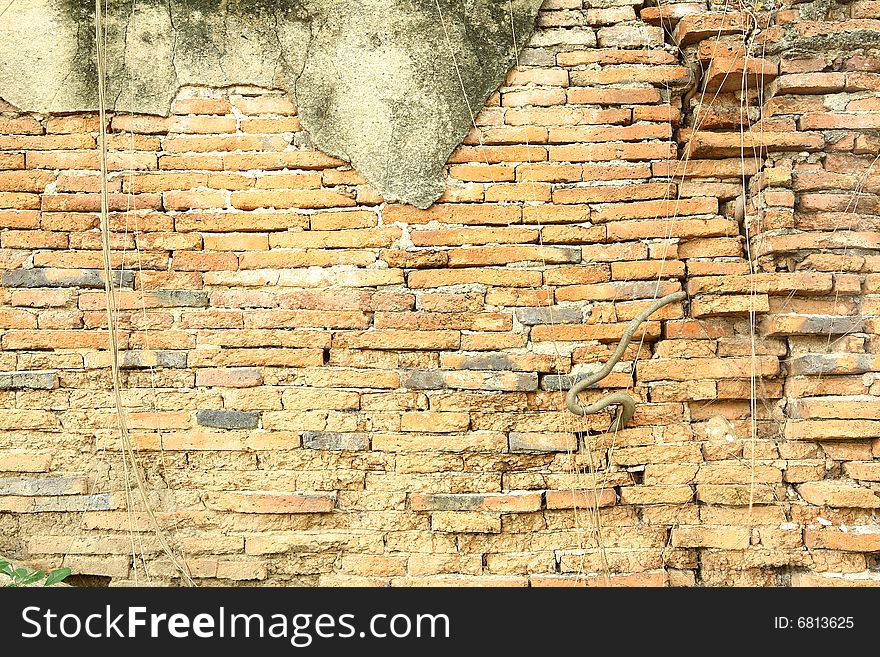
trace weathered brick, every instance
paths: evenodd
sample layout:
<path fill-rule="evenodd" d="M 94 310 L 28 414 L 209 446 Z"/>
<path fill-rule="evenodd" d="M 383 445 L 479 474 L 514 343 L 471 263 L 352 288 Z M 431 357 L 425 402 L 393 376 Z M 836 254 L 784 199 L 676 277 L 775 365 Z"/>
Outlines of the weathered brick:
<path fill-rule="evenodd" d="M 679 360 L 673 359 L 651 359 L 640 364 L 639 376 L 644 381 L 665 380 L 719 379 L 738 378 L 750 378 L 753 372 L 758 377 L 772 377 L 779 373 L 779 363 L 777 357 L 759 356 L 754 359 L 748 358 L 726 358 L 710 359 L 696 358 Z"/>
<path fill-rule="evenodd" d="M 81 270 L 67 269 L 35 268 L 33 269 L 12 269 L 3 272 L 2 282 L 5 287 L 26 288 L 65 287 L 104 288 L 103 271 L 95 269 L 85 269 Z M 118 287 L 133 287 L 135 272 L 131 271 L 113 271 L 113 284 Z"/>
<path fill-rule="evenodd" d="M 574 307 L 558 306 L 547 306 L 549 307 L 527 308 L 518 308 L 515 314 L 518 321 L 525 325 L 532 325 L 552 323 L 575 323 L 583 321 L 584 313 L 582 309 Z"/>
<path fill-rule="evenodd" d="M 208 494 L 205 502 L 208 508 L 221 511 L 233 511 L 243 513 L 293 514 L 298 513 L 328 513 L 332 511 L 334 503 L 334 498 L 331 494 L 323 493 L 289 493 L 262 491 L 242 491 L 238 492 L 213 492 Z"/>
<path fill-rule="evenodd" d="M 596 490 L 549 490 L 545 493 L 547 509 L 587 509 L 614 506 L 617 501 L 617 496 L 614 490 L 601 488 Z"/>
<path fill-rule="evenodd" d="M 409 499 L 410 508 L 416 511 L 449 512 L 469 512 L 476 511 L 514 513 L 525 513 L 540 510 L 542 503 L 541 494 L 537 492 L 523 491 L 495 494 L 410 494 Z"/>
<path fill-rule="evenodd" d="M 229 410 L 200 410 L 197 414 L 197 423 L 202 426 L 226 429 L 254 429 L 259 425 L 260 417 L 260 413 Z"/>
<path fill-rule="evenodd" d="M 370 449 L 370 444 L 369 435 L 362 433 L 317 432 L 316 432 L 304 432 L 302 436 L 303 446 L 307 448 L 312 449 L 335 451 L 358 451 Z"/>
<path fill-rule="evenodd" d="M 431 529 L 436 532 L 475 533 L 485 534 L 490 533 L 499 533 L 501 529 L 501 518 L 499 513 L 480 512 L 476 511 L 470 512 L 454 512 L 439 511 L 431 514 Z"/>
<path fill-rule="evenodd" d="M 50 390 L 58 387 L 58 375 L 56 371 L 20 371 L 16 372 L 0 372 L 0 389 L 41 389 Z"/>
<path fill-rule="evenodd" d="M 864 325 L 864 320 L 860 317 L 834 316 L 828 315 L 793 315 L 775 314 L 762 321 L 762 332 L 768 335 L 776 336 L 787 335 L 844 335 L 861 331 Z"/>
<path fill-rule="evenodd" d="M 511 432 L 509 436 L 509 447 L 511 452 L 574 452 L 577 448 L 578 443 L 575 433 L 549 433 L 527 432 Z"/>
<path fill-rule="evenodd" d="M 410 370 L 403 373 L 401 379 L 402 386 L 409 389 L 434 389 L 455 388 L 481 390 L 529 391 L 537 389 L 538 383 L 538 375 L 533 373 L 501 372 L 497 373 L 491 372 L 465 371 L 460 372 L 427 370 Z"/>
<path fill-rule="evenodd" d="M 238 388 L 243 387 L 252 387 L 262 384 L 262 374 L 258 368 L 220 368 L 216 369 L 201 369 L 196 372 L 196 386 L 212 386 Z"/>
<path fill-rule="evenodd" d="M 31 450 L 14 450 L 4 449 L 0 454 L 0 472 L 17 472 L 40 473 L 49 471 L 52 463 L 52 455 Z"/>
<path fill-rule="evenodd" d="M 841 507 L 871 509 L 880 508 L 880 496 L 870 489 L 858 486 L 844 481 L 825 480 L 800 484 L 797 488 L 799 494 L 808 503 L 820 506 Z"/>
<path fill-rule="evenodd" d="M 53 496 L 82 495 L 88 493 L 89 484 L 87 479 L 83 477 L 67 476 L 60 476 L 56 477 L 8 477 L 0 478 L 0 495 L 29 496 Z"/>
<path fill-rule="evenodd" d="M 841 550 L 851 552 L 880 552 L 880 533 L 874 532 L 866 533 L 851 531 L 845 531 L 828 528 L 819 530 L 807 529 L 804 538 L 806 546 L 811 549 L 824 549 Z"/>
<path fill-rule="evenodd" d="M 746 528 L 736 528 L 696 526 L 692 527 L 679 527 L 672 530 L 672 545 L 678 547 L 690 547 L 695 548 L 706 547 L 733 550 L 744 550 L 750 546 L 750 530 Z"/>

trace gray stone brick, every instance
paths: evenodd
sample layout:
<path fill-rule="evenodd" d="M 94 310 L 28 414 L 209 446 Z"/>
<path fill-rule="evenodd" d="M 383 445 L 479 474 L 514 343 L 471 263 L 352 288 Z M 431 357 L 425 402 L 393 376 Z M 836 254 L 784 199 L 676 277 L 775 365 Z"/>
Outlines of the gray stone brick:
<path fill-rule="evenodd" d="M 780 328 L 775 319 L 785 320 L 785 316 L 768 317 L 762 325 L 762 331 L 769 336 L 804 335 L 841 335 L 860 332 L 864 331 L 865 319 L 860 316 L 814 315 L 801 315 L 796 316 L 796 323 L 794 327 L 783 320 Z"/>
<path fill-rule="evenodd" d="M 187 351 L 169 350 L 161 350 L 156 353 L 157 361 L 157 366 L 169 368 L 187 368 Z"/>
<path fill-rule="evenodd" d="M 871 354 L 847 354 L 846 364 L 842 366 L 838 354 L 808 354 L 792 357 L 787 364 L 789 375 L 802 376 L 811 376 L 831 374 L 860 374 L 870 372 L 874 369 Z"/>
<path fill-rule="evenodd" d="M 104 289 L 103 271 L 99 269 L 50 269 L 36 268 L 34 269 L 24 269 L 8 270 L 3 273 L 2 282 L 5 287 L 30 288 L 53 287 L 75 287 Z M 113 271 L 114 286 L 132 288 L 134 284 L 135 272 L 131 271 Z"/>
<path fill-rule="evenodd" d="M 520 55 L 519 63 L 523 66 L 533 66 L 552 67 L 556 65 L 556 51 L 552 49 L 536 48 L 525 48 Z"/>
<path fill-rule="evenodd" d="M 87 479 L 83 477 L 50 477 L 42 478 L 20 477 L 5 477 L 0 479 L 0 495 L 29 496 L 52 496 L 79 495 L 87 493 L 88 483 Z"/>
<path fill-rule="evenodd" d="M 92 495 L 80 495 L 61 497 L 54 497 L 38 498 L 33 501 L 31 512 L 74 512 L 97 511 L 108 511 L 114 509 L 110 493 Z"/>
<path fill-rule="evenodd" d="M 208 293 L 204 291 L 178 290 L 159 290 L 151 293 L 151 297 L 157 301 L 162 307 L 206 307 L 209 302 Z"/>
<path fill-rule="evenodd" d="M 584 312 L 582 308 L 566 306 L 564 307 L 557 306 L 554 307 L 520 308 L 516 310 L 517 321 L 525 325 L 554 324 L 578 324 L 583 322 L 584 318 Z"/>
<path fill-rule="evenodd" d="M 317 432 L 304 432 L 302 438 L 304 447 L 311 449 L 334 451 L 357 451 L 368 450 L 370 446 L 369 438 L 365 433 Z"/>
<path fill-rule="evenodd" d="M 401 373 L 401 386 L 408 389 L 420 390 L 443 389 L 447 387 L 442 372 L 435 370 L 407 370 Z"/>
<path fill-rule="evenodd" d="M 233 410 L 200 410 L 197 414 L 197 421 L 199 425 L 213 428 L 232 429 L 253 429 L 258 427 L 260 419 L 260 414 L 255 412 L 248 412 Z"/>
<path fill-rule="evenodd" d="M 541 389 L 549 391 L 568 391 L 575 383 L 589 377 L 590 373 L 586 373 L 578 375 L 547 375 L 542 378 L 541 383 Z"/>
<path fill-rule="evenodd" d="M 0 389 L 53 389 L 59 386 L 58 373 L 55 371 L 38 371 L 33 371 L 0 372 Z"/>
<path fill-rule="evenodd" d="M 473 510 L 481 506 L 485 502 L 486 496 L 481 494 L 429 494 L 424 496 L 424 503 L 426 508 L 435 511 L 466 511 Z"/>
<path fill-rule="evenodd" d="M 576 449 L 576 444 L 566 444 L 565 440 L 553 441 L 541 440 L 541 436 L 546 434 L 521 432 L 510 432 L 509 437 L 509 448 L 511 452 L 542 452 L 546 453 L 555 452 L 566 452 Z"/>
<path fill-rule="evenodd" d="M 187 356 L 186 351 L 168 350 L 159 350 L 154 352 L 154 356 L 149 352 L 135 350 L 125 352 L 121 367 L 135 369 L 153 367 L 185 368 L 187 364 Z"/>
<path fill-rule="evenodd" d="M 519 369 L 510 359 L 509 357 L 503 354 L 482 354 L 465 357 L 461 362 L 457 364 L 457 369 L 470 370 L 510 371 Z"/>

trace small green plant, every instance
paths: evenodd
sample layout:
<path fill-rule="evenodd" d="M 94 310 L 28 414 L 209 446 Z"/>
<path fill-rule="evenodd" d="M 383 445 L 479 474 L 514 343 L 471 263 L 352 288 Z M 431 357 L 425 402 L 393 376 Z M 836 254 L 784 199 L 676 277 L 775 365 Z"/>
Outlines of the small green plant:
<path fill-rule="evenodd" d="M 41 570 L 35 571 L 31 571 L 24 567 L 15 568 L 6 560 L 0 559 L 0 573 L 9 577 L 11 581 L 5 587 L 20 587 L 35 584 L 43 579 L 43 586 L 50 586 L 58 583 L 62 581 L 72 573 L 71 569 L 66 567 L 52 570 L 48 574 Z"/>

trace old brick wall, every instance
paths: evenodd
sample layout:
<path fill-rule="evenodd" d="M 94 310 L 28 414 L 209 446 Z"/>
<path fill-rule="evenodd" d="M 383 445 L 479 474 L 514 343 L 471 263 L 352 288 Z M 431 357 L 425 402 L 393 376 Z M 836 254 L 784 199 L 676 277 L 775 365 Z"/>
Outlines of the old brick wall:
<path fill-rule="evenodd" d="M 642 3 L 638 0 L 547 0 L 520 63 L 475 119 L 476 129 L 449 159 L 447 192 L 430 210 L 386 203 L 346 164 L 312 149 L 289 99 L 269 90 L 184 88 L 169 118 L 113 115 L 109 145 L 113 263 L 118 272 L 124 399 L 152 509 L 199 583 L 539 585 L 832 585 L 877 584 L 880 546 L 880 396 L 878 322 L 880 295 L 880 140 L 880 3 Z M 0 329 L 0 553 L 126 584 L 179 582 L 154 536 L 120 449 L 109 371 L 99 223 L 98 120 L 95 115 L 34 116 L 0 105 Z M 639 402 L 632 425 L 611 435 L 609 413 L 579 419 L 564 409 L 564 389 L 604 364 L 630 320 L 656 297 L 684 289 L 690 297 L 655 314 L 590 401 L 610 391 L 629 391 Z"/>

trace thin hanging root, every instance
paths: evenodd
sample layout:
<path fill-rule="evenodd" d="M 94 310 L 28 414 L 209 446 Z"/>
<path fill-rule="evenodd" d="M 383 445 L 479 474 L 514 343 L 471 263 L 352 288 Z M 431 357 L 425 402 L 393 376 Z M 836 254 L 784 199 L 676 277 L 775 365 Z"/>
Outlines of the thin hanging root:
<path fill-rule="evenodd" d="M 100 0 L 95 0 L 95 20 L 97 87 L 100 123 L 99 146 L 101 181 L 101 201 L 100 226 L 102 241 L 102 257 L 111 362 L 111 374 L 116 411 L 124 455 L 130 460 L 138 491 L 160 547 L 178 572 L 186 585 L 195 586 L 185 564 L 176 557 L 151 507 L 142 473 L 140 472 L 128 428 L 122 394 L 116 321 L 117 307 L 112 275 L 109 216 L 106 97 L 106 62 L 104 16 Z"/>
<path fill-rule="evenodd" d="M 673 302 L 685 300 L 687 296 L 683 290 L 658 299 L 632 320 L 623 335 L 614 354 L 599 371 L 573 385 L 566 396 L 566 405 L 569 410 L 576 415 L 583 416 L 596 413 L 611 405 L 621 406 L 608 432 L 615 432 L 624 428 L 634 414 L 635 408 L 635 401 L 630 395 L 623 393 L 615 393 L 608 395 L 588 406 L 581 406 L 577 400 L 579 394 L 608 375 L 624 353 L 638 327 L 651 315 L 662 307 Z"/>

